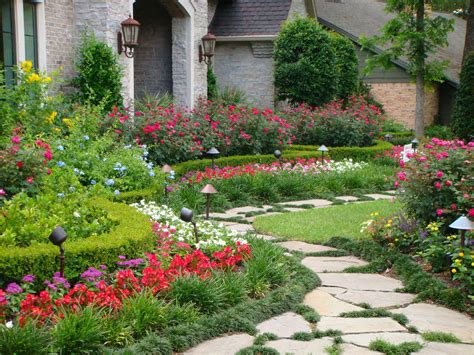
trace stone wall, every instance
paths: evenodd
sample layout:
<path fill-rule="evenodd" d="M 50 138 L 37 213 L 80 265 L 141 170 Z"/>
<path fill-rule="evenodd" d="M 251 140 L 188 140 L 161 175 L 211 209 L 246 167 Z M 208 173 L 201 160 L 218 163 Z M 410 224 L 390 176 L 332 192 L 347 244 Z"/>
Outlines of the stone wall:
<path fill-rule="evenodd" d="M 203 62 L 199 63 L 198 49 L 201 44 L 202 37 L 208 33 L 208 0 L 196 0 L 194 3 L 196 8 L 193 18 L 193 55 L 194 69 L 193 94 L 194 102 L 201 97 L 207 98 L 207 65 Z"/>
<path fill-rule="evenodd" d="M 416 90 L 416 85 L 413 83 L 371 83 L 372 88 L 372 92 L 376 100 L 383 104 L 385 110 L 389 118 L 393 119 L 397 122 L 403 124 L 406 128 L 415 129 Z M 435 117 L 438 113 L 439 102 L 438 87 L 425 91 L 425 105 L 424 110 L 425 126 L 432 124 Z"/>
<path fill-rule="evenodd" d="M 306 5 L 306 1 L 304 0 L 293 0 L 290 8 L 289 15 L 290 20 L 294 15 L 294 17 L 298 16 L 305 17 L 308 15 L 308 11 Z"/>
<path fill-rule="evenodd" d="M 154 95 L 167 93 L 172 93 L 173 89 L 172 75 L 171 44 L 171 17 L 166 9 L 154 0 L 138 0 L 135 5 L 134 10 L 134 18 L 141 23 L 140 32 L 139 45 L 136 49 L 136 54 L 134 60 L 134 75 L 135 97 L 141 97 L 144 93 Z"/>
<path fill-rule="evenodd" d="M 272 54 L 273 46 L 273 42 L 267 42 L 217 42 L 216 48 L 214 70 L 217 77 L 217 81 L 219 89 L 232 88 L 236 88 L 245 92 L 248 100 L 253 103 L 261 107 L 274 107 L 273 63 Z"/>

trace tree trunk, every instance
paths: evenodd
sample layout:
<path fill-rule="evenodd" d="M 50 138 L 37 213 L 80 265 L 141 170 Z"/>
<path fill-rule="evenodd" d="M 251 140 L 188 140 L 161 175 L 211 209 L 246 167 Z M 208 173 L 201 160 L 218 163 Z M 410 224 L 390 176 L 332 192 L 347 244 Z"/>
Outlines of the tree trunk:
<path fill-rule="evenodd" d="M 470 5 L 468 11 L 467 25 L 466 32 L 465 43 L 463 55 L 463 63 L 466 58 L 468 53 L 474 51 L 474 0 L 470 0 Z"/>
<path fill-rule="evenodd" d="M 418 43 L 416 57 L 417 55 L 416 72 L 416 102 L 415 125 L 415 133 L 417 138 L 422 138 L 424 135 L 424 97 L 425 99 L 424 87 L 425 53 L 424 38 L 422 34 L 424 31 L 424 23 L 425 7 L 424 0 L 418 0 L 416 19 L 416 31 L 421 34 L 421 38 Z"/>

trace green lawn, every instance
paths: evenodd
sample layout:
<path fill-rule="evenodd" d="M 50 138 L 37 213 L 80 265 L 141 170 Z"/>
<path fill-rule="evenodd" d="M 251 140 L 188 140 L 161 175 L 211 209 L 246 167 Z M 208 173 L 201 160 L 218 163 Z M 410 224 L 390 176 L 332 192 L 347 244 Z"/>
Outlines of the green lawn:
<path fill-rule="evenodd" d="M 335 236 L 353 237 L 358 238 L 363 236 L 360 232 L 362 222 L 370 219 L 370 213 L 377 212 L 382 216 L 388 216 L 401 208 L 400 203 L 384 200 L 375 201 L 360 203 L 353 203 L 323 208 L 312 209 L 300 212 L 286 213 L 280 215 L 264 216 L 258 217 L 253 224 L 257 232 L 285 238 L 289 239 L 320 243 L 324 242 Z"/>

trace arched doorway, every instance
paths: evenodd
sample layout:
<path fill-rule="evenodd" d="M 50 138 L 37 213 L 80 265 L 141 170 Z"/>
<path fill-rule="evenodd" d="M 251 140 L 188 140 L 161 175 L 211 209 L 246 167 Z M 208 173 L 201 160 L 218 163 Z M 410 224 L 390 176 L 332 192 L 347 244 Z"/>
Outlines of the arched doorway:
<path fill-rule="evenodd" d="M 136 49 L 136 53 L 134 61 L 134 81 L 135 97 L 139 98 L 145 95 L 154 95 L 168 93 L 173 94 L 173 75 L 172 52 L 172 17 L 166 8 L 158 0 L 137 0 L 134 5 L 134 16 L 141 24 L 140 30 L 139 45 Z"/>

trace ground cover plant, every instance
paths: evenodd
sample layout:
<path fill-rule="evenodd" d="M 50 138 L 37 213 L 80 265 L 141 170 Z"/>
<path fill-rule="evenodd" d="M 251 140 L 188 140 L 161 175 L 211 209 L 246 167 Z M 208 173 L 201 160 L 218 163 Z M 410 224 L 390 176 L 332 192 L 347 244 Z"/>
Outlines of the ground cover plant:
<path fill-rule="evenodd" d="M 306 241 L 314 243 L 323 243 L 335 236 L 342 236 L 352 238 L 362 238 L 363 235 L 360 230 L 360 224 L 366 219 L 368 214 L 376 212 L 386 216 L 391 215 L 400 208 L 399 203 L 388 201 L 381 200 L 377 201 L 334 206 L 326 208 L 313 209 L 299 212 L 274 216 L 258 216 L 254 223 L 254 228 L 260 233 L 268 234 L 289 239 Z"/>

